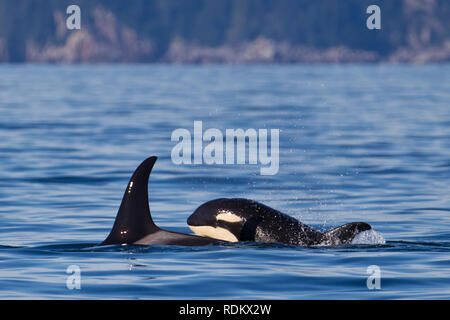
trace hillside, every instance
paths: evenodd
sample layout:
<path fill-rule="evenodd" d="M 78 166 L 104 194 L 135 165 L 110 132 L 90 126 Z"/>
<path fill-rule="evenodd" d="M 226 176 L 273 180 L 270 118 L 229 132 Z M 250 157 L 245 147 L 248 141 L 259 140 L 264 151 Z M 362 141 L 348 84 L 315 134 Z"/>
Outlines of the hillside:
<path fill-rule="evenodd" d="M 127 2 L 120 0 L 2 0 L 0 4 L 0 62 L 156 62 L 179 63 L 268 63 L 325 62 L 397 62 L 420 63 L 450 61 L 450 2 L 445 0 L 276 0 L 132 0 Z M 66 7 L 76 3 L 81 9 L 81 30 L 66 30 Z M 381 9 L 381 30 L 369 30 L 366 26 L 366 7 L 376 3 Z"/>

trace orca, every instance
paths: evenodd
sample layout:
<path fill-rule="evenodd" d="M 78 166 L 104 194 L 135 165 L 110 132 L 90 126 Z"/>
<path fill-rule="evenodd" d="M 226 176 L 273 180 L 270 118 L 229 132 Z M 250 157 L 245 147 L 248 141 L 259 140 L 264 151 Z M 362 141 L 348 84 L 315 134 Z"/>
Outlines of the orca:
<path fill-rule="evenodd" d="M 132 176 L 127 186 L 111 232 L 107 237 L 100 245 L 124 244 L 143 245 L 158 244 L 169 245 L 194 246 L 200 246 L 219 242 L 214 239 L 164 230 L 155 225 L 151 216 L 148 197 L 148 180 L 153 167 L 158 157 L 152 156 L 143 161 L 135 171 Z"/>
<path fill-rule="evenodd" d="M 190 228 L 196 235 L 208 237 L 231 242 L 246 241 L 252 241 L 270 243 L 282 243 L 301 246 L 349 244 L 358 233 L 372 229 L 369 224 L 362 222 L 354 222 L 346 224 L 326 232 L 320 232 L 290 216 L 253 200 L 238 198 L 222 198 L 209 201 L 197 208 L 187 221 Z"/>

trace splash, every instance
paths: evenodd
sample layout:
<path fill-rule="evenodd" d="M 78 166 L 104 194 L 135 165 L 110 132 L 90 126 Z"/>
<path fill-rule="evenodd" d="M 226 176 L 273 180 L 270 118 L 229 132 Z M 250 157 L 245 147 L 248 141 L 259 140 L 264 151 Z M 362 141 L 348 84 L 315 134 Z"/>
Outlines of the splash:
<path fill-rule="evenodd" d="M 359 244 L 374 245 L 385 244 L 386 242 L 383 236 L 380 232 L 371 229 L 359 233 L 355 236 L 351 243 L 354 244 Z"/>

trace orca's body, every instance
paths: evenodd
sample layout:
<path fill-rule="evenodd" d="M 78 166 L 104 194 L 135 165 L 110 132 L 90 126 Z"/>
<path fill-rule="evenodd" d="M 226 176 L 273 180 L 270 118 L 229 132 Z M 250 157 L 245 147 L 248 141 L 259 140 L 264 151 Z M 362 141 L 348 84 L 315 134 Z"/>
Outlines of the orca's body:
<path fill-rule="evenodd" d="M 253 241 L 271 243 L 276 242 L 302 246 L 323 245 L 349 244 L 359 232 L 370 230 L 372 226 L 363 222 L 352 222 L 323 233 L 318 231 L 287 215 L 258 202 L 246 199 L 229 199 L 223 198 L 210 201 L 203 204 L 188 218 L 188 224 L 192 231 L 198 235 L 232 242 L 243 241 Z"/>
<path fill-rule="evenodd" d="M 134 173 L 129 182 L 123 198 L 112 229 L 108 237 L 99 245 L 122 244 L 134 244 L 141 245 L 156 244 L 173 245 L 196 246 L 206 245 L 219 242 L 214 239 L 164 230 L 155 225 L 151 217 L 148 199 L 148 180 L 157 157 L 150 157 L 141 163 Z"/>

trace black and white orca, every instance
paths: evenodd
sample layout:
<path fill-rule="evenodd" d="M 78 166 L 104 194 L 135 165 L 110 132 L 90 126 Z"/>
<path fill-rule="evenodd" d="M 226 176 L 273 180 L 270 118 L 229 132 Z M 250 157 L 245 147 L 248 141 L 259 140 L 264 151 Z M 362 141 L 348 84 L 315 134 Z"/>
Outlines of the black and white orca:
<path fill-rule="evenodd" d="M 362 222 L 354 222 L 346 224 L 326 232 L 320 232 L 294 218 L 258 202 L 246 199 L 233 199 L 221 198 L 204 203 L 188 218 L 187 222 L 192 231 L 198 235 L 231 242 L 246 241 L 252 241 L 270 243 L 282 243 L 303 246 L 349 244 L 359 232 L 372 229 L 369 224 Z"/>
<path fill-rule="evenodd" d="M 148 158 L 141 163 L 132 176 L 125 191 L 113 228 L 108 236 L 100 245 L 123 244 L 145 245 L 154 244 L 193 246 L 197 246 L 206 245 L 219 242 L 214 239 L 164 230 L 155 225 L 151 217 L 148 198 L 148 182 L 151 171 L 158 157 L 153 156 Z"/>

